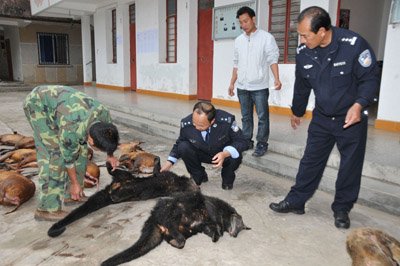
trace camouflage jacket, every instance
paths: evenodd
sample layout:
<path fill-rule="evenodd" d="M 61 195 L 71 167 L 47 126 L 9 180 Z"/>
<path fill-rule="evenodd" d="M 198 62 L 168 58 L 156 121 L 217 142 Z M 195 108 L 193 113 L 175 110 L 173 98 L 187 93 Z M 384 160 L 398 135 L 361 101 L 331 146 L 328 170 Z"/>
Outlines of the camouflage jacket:
<path fill-rule="evenodd" d="M 43 110 L 46 114 L 46 122 L 50 129 L 53 129 L 58 136 L 60 150 L 65 162 L 66 167 L 71 167 L 79 155 L 82 148 L 87 148 L 86 144 L 89 126 L 96 122 L 111 122 L 111 117 L 107 108 L 97 101 L 84 93 L 67 86 L 38 86 L 33 92 L 40 97 Z M 40 133 L 45 135 L 45 132 Z"/>

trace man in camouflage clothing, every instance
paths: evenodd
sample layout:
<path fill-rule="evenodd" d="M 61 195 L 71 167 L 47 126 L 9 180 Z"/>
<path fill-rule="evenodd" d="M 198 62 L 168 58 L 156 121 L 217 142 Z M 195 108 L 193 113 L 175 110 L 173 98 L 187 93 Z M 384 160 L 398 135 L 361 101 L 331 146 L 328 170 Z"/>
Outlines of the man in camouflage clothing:
<path fill-rule="evenodd" d="M 85 94 L 70 87 L 64 86 L 50 85 L 36 87 L 26 98 L 23 107 L 27 118 L 34 132 L 34 136 L 39 170 L 39 203 L 35 215 L 36 220 L 56 221 L 63 218 L 68 213 L 62 210 L 62 203 L 84 200 L 83 187 L 87 161 L 88 145 L 95 149 L 107 152 L 107 160 L 115 167 L 119 161 L 112 155 L 119 143 L 119 136 L 117 128 L 111 122 L 110 112 L 101 104 Z"/>

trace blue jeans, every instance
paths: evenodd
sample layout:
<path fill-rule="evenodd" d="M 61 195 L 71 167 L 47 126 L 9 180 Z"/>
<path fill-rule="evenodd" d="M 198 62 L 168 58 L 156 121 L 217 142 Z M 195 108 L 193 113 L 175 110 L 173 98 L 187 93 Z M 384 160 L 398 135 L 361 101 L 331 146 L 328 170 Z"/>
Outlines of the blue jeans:
<path fill-rule="evenodd" d="M 255 91 L 251 91 L 243 90 L 238 88 L 237 92 L 241 108 L 242 120 L 242 131 L 244 136 L 247 140 L 251 141 L 253 136 L 254 123 L 253 118 L 253 109 L 255 105 L 258 121 L 258 125 L 257 134 L 256 138 L 257 142 L 268 142 L 269 135 L 270 131 L 269 118 L 269 108 L 268 104 L 269 92 L 268 88 L 260 90 Z"/>

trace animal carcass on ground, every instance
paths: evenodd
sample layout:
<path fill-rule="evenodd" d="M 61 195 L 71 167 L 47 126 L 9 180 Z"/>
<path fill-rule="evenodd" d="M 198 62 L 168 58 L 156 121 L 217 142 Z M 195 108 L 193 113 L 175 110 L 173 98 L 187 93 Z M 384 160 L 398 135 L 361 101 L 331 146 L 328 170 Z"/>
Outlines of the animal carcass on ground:
<path fill-rule="evenodd" d="M 352 259 L 352 265 L 355 266 L 376 265 L 383 266 L 393 266 L 400 265 L 400 242 L 393 237 L 382 231 L 370 228 L 358 228 L 351 231 L 348 236 L 346 244 L 347 246 L 347 250 Z"/>
<path fill-rule="evenodd" d="M 29 136 L 25 136 L 17 133 L 17 132 L 12 133 L 14 134 L 6 134 L 0 135 L 0 145 L 6 145 L 13 146 L 17 149 L 24 148 L 34 148 L 35 146 L 33 137 Z"/>
<path fill-rule="evenodd" d="M 6 213 L 7 214 L 13 212 L 19 208 L 22 204 L 30 199 L 34 195 L 35 191 L 35 186 L 34 182 L 16 171 L 12 171 L 0 170 L 0 204 L 3 205 L 12 206 L 12 205 L 16 206 L 14 209 Z"/>
<path fill-rule="evenodd" d="M 8 152 L 0 157 L 0 162 L 3 163 L 3 162 L 11 169 L 16 169 L 28 167 L 37 167 L 37 163 L 36 150 L 34 149 L 16 149 L 18 150 L 13 150 Z"/>
<path fill-rule="evenodd" d="M 120 155 L 119 157 L 120 165 L 125 167 L 133 173 L 138 174 L 151 174 L 155 172 L 159 172 L 160 168 L 160 157 L 145 151 L 140 147 L 141 142 L 137 141 L 132 141 L 134 142 L 123 143 L 119 145 Z"/>

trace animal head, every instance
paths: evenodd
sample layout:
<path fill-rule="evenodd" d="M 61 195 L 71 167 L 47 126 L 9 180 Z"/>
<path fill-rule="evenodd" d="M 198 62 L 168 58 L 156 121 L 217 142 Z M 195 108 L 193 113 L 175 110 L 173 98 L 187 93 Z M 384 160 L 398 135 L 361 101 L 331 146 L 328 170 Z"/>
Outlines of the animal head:
<path fill-rule="evenodd" d="M 227 229 L 230 236 L 235 237 L 237 237 L 240 231 L 245 230 L 250 230 L 251 228 L 246 226 L 243 221 L 242 216 L 237 213 L 233 213 L 231 216 L 230 220 L 230 224 Z"/>
<path fill-rule="evenodd" d="M 113 169 L 110 163 L 108 162 L 107 161 L 106 165 L 108 172 L 111 175 L 114 182 L 121 182 L 125 180 L 131 179 L 135 176 L 131 173 L 126 169 L 119 167 L 113 170 Z"/>
<path fill-rule="evenodd" d="M 131 141 L 133 142 L 123 143 L 119 144 L 118 148 L 120 151 L 121 155 L 126 154 L 133 152 L 139 151 L 143 151 L 143 149 L 139 146 L 144 142 L 136 141 Z"/>
<path fill-rule="evenodd" d="M 126 154 L 121 155 L 119 159 L 120 165 L 121 165 L 129 169 L 132 173 L 139 174 L 141 173 L 146 174 L 150 174 L 157 173 L 159 172 L 161 167 L 160 164 L 160 157 L 147 152 L 142 151 L 140 152 L 133 152 Z"/>

